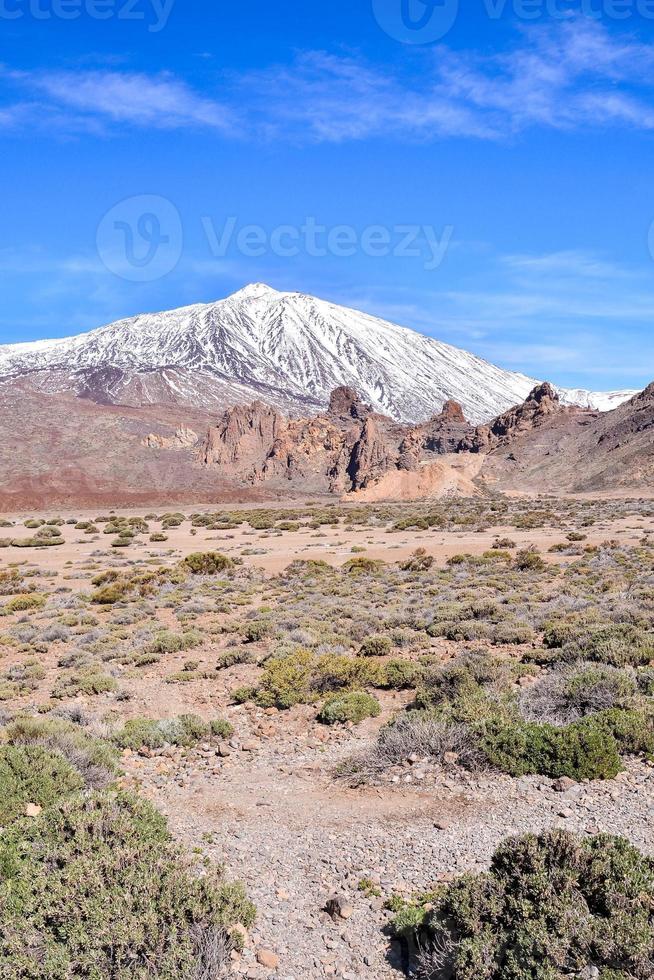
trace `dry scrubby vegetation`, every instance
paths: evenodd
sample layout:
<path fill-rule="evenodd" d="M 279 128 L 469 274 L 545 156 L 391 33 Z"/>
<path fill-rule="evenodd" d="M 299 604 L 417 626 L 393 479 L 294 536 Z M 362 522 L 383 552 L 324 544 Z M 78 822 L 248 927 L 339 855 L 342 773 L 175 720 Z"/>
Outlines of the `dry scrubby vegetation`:
<path fill-rule="evenodd" d="M 0 821 L 5 829 L 0 838 L 0 974 L 10 980 L 66 980 L 71 976 L 143 980 L 147 977 L 175 980 L 180 976 L 205 980 L 227 967 L 230 951 L 240 940 L 235 925 L 250 925 L 255 913 L 240 885 L 223 881 L 220 870 L 192 859 L 172 841 L 163 817 L 148 803 L 113 786 L 119 768 L 116 747 L 125 743 L 125 729 L 112 740 L 95 738 L 70 721 L 23 717 L 5 727 L 0 752 Z M 186 739 L 208 734 L 200 720 L 184 718 L 161 727 L 161 734 L 179 733 Z"/>
<path fill-rule="evenodd" d="M 654 931 L 651 924 L 654 901 L 654 863 L 623 839 L 605 835 L 584 839 L 558 829 L 538 836 L 530 835 L 506 841 L 495 853 L 489 873 L 464 876 L 430 895 L 417 896 L 413 901 L 398 899 L 390 903 L 395 915 L 392 928 L 416 948 L 417 976 L 425 980 L 452 978 L 459 980 L 555 980 L 563 976 L 594 976 L 606 980 L 648 980 L 654 968 Z"/>
<path fill-rule="evenodd" d="M 22 558 L 0 569 L 0 698 L 4 712 L 0 746 L 0 885 L 0 973 L 9 979 L 77 976 L 208 980 L 227 961 L 235 923 L 249 924 L 254 913 L 243 892 L 180 851 L 152 806 L 117 789 L 121 751 L 151 751 L 231 738 L 234 730 L 225 718 L 203 718 L 191 712 L 166 719 L 143 717 L 128 708 L 143 677 L 189 687 L 227 681 L 233 703 L 283 712 L 307 705 L 323 726 L 369 726 L 368 746 L 343 762 L 335 776 L 353 784 L 383 781 L 411 758 L 429 759 L 434 766 L 578 780 L 615 778 L 629 757 L 654 758 L 654 543 L 646 536 L 634 547 L 610 540 L 589 546 L 587 531 L 606 518 L 652 516 L 647 502 L 520 502 L 491 498 L 420 506 L 312 507 L 189 515 L 101 516 L 72 524 L 72 533 L 96 537 L 101 546 L 79 572 L 88 584 L 82 591 Z M 395 930 L 416 945 L 424 978 L 555 980 L 593 964 L 603 980 L 643 980 L 654 976 L 652 866 L 625 842 L 551 834 L 504 844 L 486 875 L 460 879 L 436 894 L 397 904 Z M 318 535 L 327 526 L 388 533 L 389 547 L 408 530 L 419 530 L 425 546 L 398 562 L 373 560 L 357 547 L 342 567 L 299 559 L 272 577 L 213 547 L 187 555 L 146 551 L 184 524 L 222 535 L 246 524 L 257 541 L 307 528 Z M 430 534 L 498 529 L 493 546 L 480 555 L 458 554 L 441 566 L 427 552 Z M 1 542 L 7 549 L 48 547 L 62 539 L 63 520 L 34 518 Z M 547 554 L 515 542 L 518 531 L 555 527 L 562 538 Z M 390 702 L 392 714 L 375 721 Z"/>

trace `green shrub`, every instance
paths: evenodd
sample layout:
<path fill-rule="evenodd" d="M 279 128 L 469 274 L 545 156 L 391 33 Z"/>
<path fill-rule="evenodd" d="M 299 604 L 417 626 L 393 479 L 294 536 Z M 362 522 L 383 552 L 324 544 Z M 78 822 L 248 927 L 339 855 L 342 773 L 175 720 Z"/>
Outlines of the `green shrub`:
<path fill-rule="evenodd" d="M 569 638 L 562 649 L 566 659 L 585 659 L 619 666 L 634 665 L 645 665 L 654 659 L 654 636 L 633 625 L 621 623 L 602 626 L 579 632 Z"/>
<path fill-rule="evenodd" d="M 17 595 L 8 601 L 5 607 L 7 611 L 12 613 L 37 609 L 46 605 L 46 597 L 42 595 L 31 593 L 33 594 Z"/>
<path fill-rule="evenodd" d="M 383 687 L 398 690 L 415 687 L 422 675 L 422 668 L 413 661 L 398 659 L 388 660 L 384 665 Z"/>
<path fill-rule="evenodd" d="M 225 739 L 231 738 L 235 731 L 234 727 L 231 723 L 224 719 L 216 718 L 211 723 L 211 733 L 215 736 Z"/>
<path fill-rule="evenodd" d="M 327 699 L 317 717 L 322 723 L 330 724 L 350 722 L 357 724 L 367 718 L 380 716 L 381 708 L 379 703 L 374 697 L 363 691 L 353 691 L 334 695 Z"/>
<path fill-rule="evenodd" d="M 428 571 L 432 566 L 434 562 L 434 557 L 428 554 L 424 548 L 419 548 L 407 559 L 400 563 L 400 567 L 403 571 L 416 572 Z"/>
<path fill-rule="evenodd" d="M 23 815 L 26 804 L 34 804 L 43 807 L 49 806 L 63 797 L 84 788 L 84 779 L 60 754 L 50 752 L 38 745 L 0 745 L 0 824 L 5 825 Z"/>
<path fill-rule="evenodd" d="M 246 643 L 255 643 L 261 641 L 271 634 L 272 630 L 272 624 L 264 620 L 247 621 L 243 626 L 242 631 L 243 638 Z"/>
<path fill-rule="evenodd" d="M 514 564 L 517 569 L 521 571 L 540 571 L 546 568 L 546 564 L 542 557 L 537 552 L 531 548 L 525 548 L 517 552 L 514 560 Z"/>
<path fill-rule="evenodd" d="M 367 637 L 363 642 L 359 650 L 360 655 L 365 656 L 384 656 L 390 653 L 392 649 L 392 643 L 389 637 L 378 634 Z"/>
<path fill-rule="evenodd" d="M 445 703 L 453 705 L 485 692 L 501 695 L 513 681 L 513 667 L 511 663 L 494 656 L 484 650 L 474 650 L 460 655 L 445 665 L 426 670 L 416 698 L 419 707 L 429 709 L 437 708 Z"/>
<path fill-rule="evenodd" d="M 144 648 L 144 653 L 149 654 L 169 654 L 191 649 L 202 643 L 202 636 L 198 633 L 194 631 L 190 631 L 179 634 L 168 630 L 161 630 Z"/>
<path fill-rule="evenodd" d="M 116 752 L 112 745 L 106 741 L 88 734 L 77 725 L 63 719 L 24 717 L 19 717 L 10 723 L 4 730 L 4 736 L 8 744 L 22 746 L 41 746 L 49 751 L 63 756 L 82 776 L 86 785 L 95 788 L 102 788 L 111 781 L 116 771 Z"/>
<path fill-rule="evenodd" d="M 383 568 L 385 564 L 382 560 L 368 558 L 370 557 L 358 556 L 360 557 L 352 558 L 345 562 L 343 566 L 343 571 L 348 574 L 354 574 L 358 575 L 365 574 L 370 574 L 378 571 Z"/>
<path fill-rule="evenodd" d="M 101 587 L 94 591 L 91 596 L 91 602 L 100 605 L 111 605 L 116 603 L 125 599 L 129 589 L 129 583 L 122 581 L 116 581 Z"/>
<path fill-rule="evenodd" d="M 301 703 L 312 703 L 323 694 L 334 691 L 357 689 L 369 684 L 383 684 L 383 669 L 360 658 L 329 654 L 318 656 L 307 650 L 296 650 L 286 655 L 273 657 L 266 661 L 259 683 L 255 689 L 244 689 L 233 693 L 233 698 L 248 700 L 248 693 L 252 693 L 259 706 L 286 709 Z"/>
<path fill-rule="evenodd" d="M 0 840 L 2 931 L 0 935 L 0 974 L 7 980 L 67 980 L 71 977 L 174 980 L 215 975 L 228 964 L 211 959 L 221 947 L 220 941 L 238 921 L 248 928 L 253 922 L 255 911 L 239 885 L 221 883 L 216 873 L 198 875 L 180 849 L 172 843 L 165 821 L 150 804 L 130 796 L 99 793 L 83 798 L 72 798 L 53 806 L 36 819 L 19 821 Z"/>
<path fill-rule="evenodd" d="M 73 697 L 80 694 L 91 696 L 115 691 L 118 686 L 114 678 L 101 672 L 98 667 L 91 667 L 59 679 L 52 691 L 52 698 L 61 699 L 67 697 Z"/>
<path fill-rule="evenodd" d="M 275 657 L 268 660 L 264 666 L 264 671 L 256 691 L 256 701 L 263 707 L 274 707 L 286 709 L 300 703 L 307 703 L 314 699 L 310 687 L 310 681 L 315 660 L 314 656 L 309 651 L 301 650 L 286 657 Z"/>
<path fill-rule="evenodd" d="M 514 621 L 497 623 L 492 630 L 492 640 L 493 644 L 520 645 L 526 644 L 532 642 L 534 638 L 534 630 L 527 624 Z"/>
<path fill-rule="evenodd" d="M 606 729 L 593 718 L 588 718 L 560 729 L 550 724 L 491 722 L 483 727 L 481 747 L 490 763 L 513 776 L 537 774 L 554 778 L 566 776 L 576 780 L 613 778 L 622 768 L 616 740 Z"/>
<path fill-rule="evenodd" d="M 629 709 L 613 708 L 602 711 L 593 716 L 595 722 L 616 741 L 620 752 L 626 754 L 644 754 L 654 760 L 654 716 L 651 706 L 647 708 L 637 708 Z"/>
<path fill-rule="evenodd" d="M 234 561 L 228 557 L 218 552 L 207 552 L 205 553 L 194 553 L 189 555 L 184 558 L 181 564 L 191 573 L 197 575 L 215 575 L 234 567 Z"/>
<path fill-rule="evenodd" d="M 165 720 L 156 720 L 144 718 L 129 719 L 120 731 L 114 734 L 113 739 L 119 748 L 137 750 L 142 747 L 153 749 L 161 748 L 166 744 L 189 747 L 209 737 L 213 728 L 196 715 L 186 713 L 176 718 Z"/>
<path fill-rule="evenodd" d="M 400 901 L 395 923 L 396 932 L 414 938 L 414 946 L 421 949 L 419 976 L 469 980 L 549 980 L 584 975 L 587 967 L 598 969 L 601 980 L 646 980 L 654 972 L 654 932 L 650 926 L 654 899 L 654 863 L 625 840 L 607 835 L 584 839 L 562 830 L 550 830 L 538 836 L 530 834 L 505 841 L 495 852 L 489 873 L 464 875 L 434 895 L 426 896 L 414 905 Z"/>

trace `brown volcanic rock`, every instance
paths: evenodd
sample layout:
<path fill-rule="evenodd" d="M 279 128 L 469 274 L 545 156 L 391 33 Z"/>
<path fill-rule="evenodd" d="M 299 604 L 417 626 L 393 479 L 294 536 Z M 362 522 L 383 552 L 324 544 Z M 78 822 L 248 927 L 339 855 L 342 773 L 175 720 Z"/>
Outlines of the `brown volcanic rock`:
<path fill-rule="evenodd" d="M 485 462 L 483 473 L 485 480 L 501 489 L 574 492 L 651 489 L 654 484 L 654 383 L 642 392 L 612 411 L 605 413 L 572 408 L 553 410 L 548 397 L 543 398 L 544 412 L 533 403 L 529 411 L 533 422 L 531 426 L 515 425 L 504 435 L 498 434 L 497 421 L 487 428 L 497 440 Z"/>
<path fill-rule="evenodd" d="M 486 425 L 477 427 L 473 448 L 476 451 L 489 451 L 498 447 L 507 445 L 524 433 L 528 433 L 544 424 L 552 416 L 560 412 L 569 414 L 577 409 L 568 409 L 561 405 L 558 395 L 547 381 L 533 389 L 523 404 L 515 406 Z"/>
<path fill-rule="evenodd" d="M 255 402 L 247 406 L 238 405 L 225 411 L 220 422 L 209 430 L 200 457 L 203 464 L 232 469 L 239 476 L 243 476 L 256 464 L 267 457 L 272 447 L 286 433 L 287 421 L 284 416 L 273 408 L 261 402 Z"/>
<path fill-rule="evenodd" d="M 397 466 L 397 450 L 388 443 L 384 436 L 380 427 L 373 418 L 367 418 L 364 424 L 359 437 L 352 451 L 347 471 L 353 490 L 361 489 L 378 480 L 390 469 Z"/>
<path fill-rule="evenodd" d="M 349 418 L 363 420 L 373 413 L 371 407 L 364 404 L 357 392 L 352 387 L 342 386 L 334 390 L 331 394 L 329 402 L 328 414 L 340 417 L 344 419 Z"/>
<path fill-rule="evenodd" d="M 373 413 L 352 389 L 341 387 L 332 393 L 328 412 L 311 419 L 289 419 L 261 403 L 229 409 L 218 424 L 210 429 L 200 451 L 200 459 L 203 464 L 250 483 L 291 481 L 302 482 L 306 489 L 334 492 L 346 492 L 366 487 L 394 468 L 407 468 L 403 455 L 419 457 L 421 440 L 410 427 L 403 426 L 384 416 Z M 407 449 L 407 439 L 411 444 L 411 453 Z"/>
<path fill-rule="evenodd" d="M 465 419 L 461 405 L 451 400 L 445 403 L 441 412 L 422 425 L 417 427 L 415 431 L 417 440 L 420 445 L 420 452 L 425 451 L 439 455 L 467 451 L 473 449 L 476 429 Z"/>
<path fill-rule="evenodd" d="M 182 446 L 176 436 L 182 432 L 206 430 L 207 420 L 203 413 L 190 410 L 182 415 L 177 407 L 155 406 L 139 409 L 123 406 L 105 406 L 69 395 L 36 393 L 20 379 L 0 385 L 0 510 L 28 513 L 34 509 L 55 507 L 154 506 L 263 498 L 255 489 L 243 490 L 242 484 L 199 465 L 191 448 Z"/>

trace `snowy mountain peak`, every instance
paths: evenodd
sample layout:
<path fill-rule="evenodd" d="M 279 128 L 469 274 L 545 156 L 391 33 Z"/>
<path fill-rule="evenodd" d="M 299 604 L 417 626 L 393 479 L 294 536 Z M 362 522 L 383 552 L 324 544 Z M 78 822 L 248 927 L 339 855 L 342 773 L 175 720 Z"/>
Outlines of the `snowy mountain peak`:
<path fill-rule="evenodd" d="M 227 297 L 224 302 L 237 301 L 246 301 L 252 299 L 256 299 L 277 297 L 283 294 L 268 285 L 263 283 L 258 282 L 249 284 Z"/>
<path fill-rule="evenodd" d="M 523 400 L 538 380 L 502 369 L 470 353 L 382 319 L 300 293 L 278 291 L 263 283 L 252 283 L 220 301 L 153 314 L 141 314 L 71 338 L 0 347 L 0 382 L 19 377 L 46 391 L 70 391 L 95 401 L 134 404 L 170 402 L 212 409 L 258 398 L 299 414 L 326 406 L 331 390 L 344 384 L 354 388 L 378 410 L 404 422 L 417 422 L 436 414 L 449 398 L 460 402 L 468 419 L 475 423 L 490 419 Z M 600 393 L 559 390 L 565 403 L 604 408 L 616 406 L 634 392 Z"/>

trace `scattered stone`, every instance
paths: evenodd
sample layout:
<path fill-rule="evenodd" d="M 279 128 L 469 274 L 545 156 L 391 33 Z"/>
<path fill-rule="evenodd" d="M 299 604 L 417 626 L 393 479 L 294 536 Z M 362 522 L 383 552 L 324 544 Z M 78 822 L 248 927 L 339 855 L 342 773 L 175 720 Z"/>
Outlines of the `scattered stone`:
<path fill-rule="evenodd" d="M 562 776 L 554 781 L 553 788 L 556 792 L 563 793 L 575 787 L 577 784 L 574 780 L 566 776 Z"/>
<path fill-rule="evenodd" d="M 280 961 L 279 956 L 271 950 L 263 947 L 262 949 L 258 950 L 256 956 L 257 962 L 268 969 L 275 970 L 278 968 Z"/>

